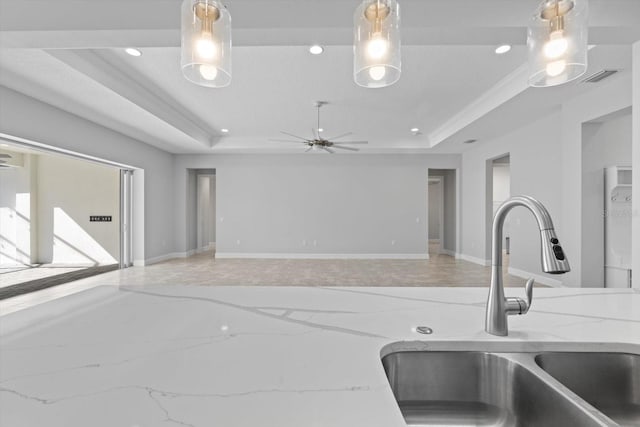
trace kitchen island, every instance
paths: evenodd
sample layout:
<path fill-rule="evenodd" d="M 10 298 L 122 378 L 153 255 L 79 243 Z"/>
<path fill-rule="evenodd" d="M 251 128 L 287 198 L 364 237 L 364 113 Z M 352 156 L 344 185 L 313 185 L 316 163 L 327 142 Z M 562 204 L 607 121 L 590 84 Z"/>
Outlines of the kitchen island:
<path fill-rule="evenodd" d="M 99 287 L 0 317 L 0 427 L 44 426 L 141 427 L 154 426 L 401 427 L 405 424 L 382 367 L 381 357 L 391 349 L 529 351 L 561 345 L 565 350 L 578 351 L 583 347 L 640 354 L 640 290 L 576 289 L 536 289 L 529 314 L 510 317 L 508 337 L 492 336 L 483 331 L 487 288 L 314 288 L 209 287 L 177 286 Z M 427 336 L 416 331 L 417 326 L 428 326 L 434 332 Z M 522 289 L 508 289 L 507 296 L 522 296 Z"/>

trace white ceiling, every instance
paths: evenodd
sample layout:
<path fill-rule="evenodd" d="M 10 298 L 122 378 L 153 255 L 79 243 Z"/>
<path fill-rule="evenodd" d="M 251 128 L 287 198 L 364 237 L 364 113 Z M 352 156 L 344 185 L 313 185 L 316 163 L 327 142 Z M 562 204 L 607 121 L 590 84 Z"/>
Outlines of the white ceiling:
<path fill-rule="evenodd" d="M 0 84 L 1 84 L 173 153 L 260 152 L 295 150 L 295 146 L 266 142 L 283 131 L 310 137 L 316 120 L 313 102 L 319 100 L 330 102 L 322 111 L 322 126 L 326 136 L 352 131 L 354 139 L 371 141 L 361 152 L 461 152 L 463 139 L 491 137 L 496 115 L 519 111 L 510 124 L 535 113 L 543 114 L 568 97 L 587 90 L 592 86 L 576 84 L 543 92 L 526 88 L 526 23 L 538 1 L 524 0 L 400 0 L 403 16 L 403 72 L 401 80 L 392 87 L 375 90 L 359 88 L 352 80 L 351 15 L 359 1 L 333 0 L 229 0 L 234 25 L 233 80 L 230 88 L 208 89 L 191 84 L 182 77 L 179 68 L 179 0 L 57 0 L 0 0 Z M 640 39 L 640 0 L 592 0 L 591 41 L 592 72 L 607 67 L 629 70 L 630 42 Z M 306 48 L 315 41 L 327 46 L 324 55 L 311 56 Z M 493 49 L 501 43 L 514 43 L 514 49 L 506 55 L 496 56 Z M 144 54 L 138 59 L 122 52 L 125 46 L 139 46 Z M 409 129 L 419 127 L 422 133 L 414 137 Z M 219 132 L 223 127 L 232 130 L 226 135 Z M 35 17 L 28 14 L 37 7 L 39 12 Z"/>

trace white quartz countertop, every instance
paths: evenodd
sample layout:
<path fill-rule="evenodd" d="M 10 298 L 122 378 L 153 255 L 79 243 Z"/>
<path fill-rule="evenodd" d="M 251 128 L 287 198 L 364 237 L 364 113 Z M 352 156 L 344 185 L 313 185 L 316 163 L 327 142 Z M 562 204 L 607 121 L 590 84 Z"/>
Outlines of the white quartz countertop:
<path fill-rule="evenodd" d="M 151 286 L 130 288 L 100 287 L 1 317 L 0 322 L 0 427 L 154 427 L 158 426 L 401 427 L 405 425 L 387 382 L 381 363 L 381 351 L 405 346 L 429 349 L 482 349 L 500 351 L 533 351 L 560 344 L 574 350 L 595 345 L 607 350 L 640 353 L 640 292 L 636 290 L 536 289 L 532 308 L 528 315 L 509 317 L 510 336 L 497 338 L 483 332 L 487 288 L 292 288 Z M 431 326 L 433 335 L 416 334 L 415 326 Z M 519 296 L 523 289 L 506 289 L 509 296 Z"/>

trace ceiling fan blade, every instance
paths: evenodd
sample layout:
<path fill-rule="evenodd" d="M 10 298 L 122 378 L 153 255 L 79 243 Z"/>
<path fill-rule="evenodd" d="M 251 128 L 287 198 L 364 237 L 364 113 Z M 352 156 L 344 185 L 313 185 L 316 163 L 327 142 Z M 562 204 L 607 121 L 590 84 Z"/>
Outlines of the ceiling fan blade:
<path fill-rule="evenodd" d="M 327 138 L 327 140 L 331 141 L 337 139 L 343 138 L 344 137 L 349 136 L 353 134 L 352 132 L 347 132 L 349 133 L 342 134 L 331 138 Z"/>
<path fill-rule="evenodd" d="M 272 142 L 279 142 L 294 143 L 298 143 L 307 144 L 307 141 L 300 141 L 277 139 L 270 139 L 267 141 Z"/>
<path fill-rule="evenodd" d="M 332 144 L 336 145 L 353 144 L 368 144 L 368 141 L 343 141 L 341 142 L 335 142 Z"/>
<path fill-rule="evenodd" d="M 281 133 L 295 138 L 300 139 L 304 141 L 310 141 L 306 138 L 304 138 L 287 132 L 281 131 Z"/>
<path fill-rule="evenodd" d="M 340 149 L 352 151 L 360 151 L 359 149 L 351 147 L 339 146 L 338 146 L 334 144 L 331 148 Z"/>
<path fill-rule="evenodd" d="M 321 147 L 325 150 L 332 154 L 333 154 L 335 153 L 336 152 L 331 149 L 327 147 Z"/>

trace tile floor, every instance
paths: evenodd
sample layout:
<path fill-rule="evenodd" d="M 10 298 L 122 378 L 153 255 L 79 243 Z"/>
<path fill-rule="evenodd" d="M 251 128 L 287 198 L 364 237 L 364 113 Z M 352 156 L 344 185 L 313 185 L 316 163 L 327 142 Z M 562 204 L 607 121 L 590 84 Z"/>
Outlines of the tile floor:
<path fill-rule="evenodd" d="M 429 260 L 318 260 L 250 259 L 214 259 L 214 252 L 203 252 L 187 259 L 176 259 L 146 267 L 137 267 L 114 271 L 36 292 L 0 301 L 0 313 L 4 314 L 97 286 L 105 285 L 120 286 L 187 285 L 208 286 L 394 286 L 483 287 L 488 286 L 490 278 L 490 268 L 481 266 L 440 254 L 432 246 Z M 508 275 L 504 269 L 505 286 L 522 286 L 526 280 Z M 504 264 L 509 263 L 506 255 Z"/>

